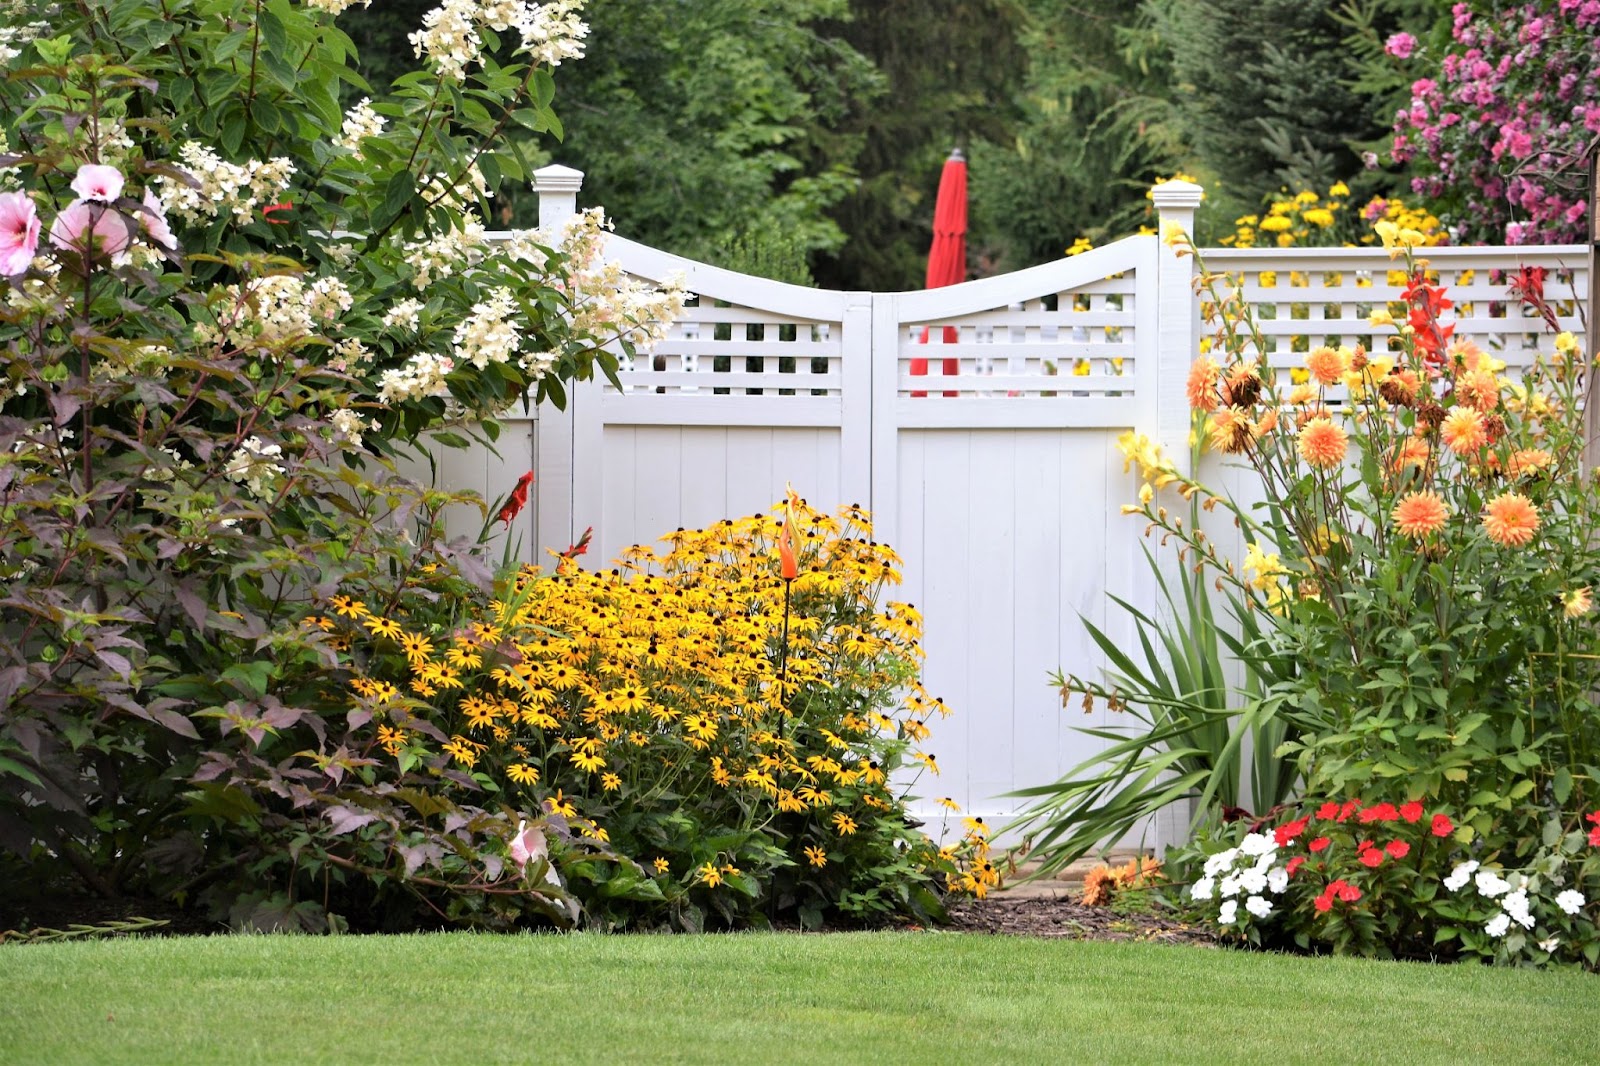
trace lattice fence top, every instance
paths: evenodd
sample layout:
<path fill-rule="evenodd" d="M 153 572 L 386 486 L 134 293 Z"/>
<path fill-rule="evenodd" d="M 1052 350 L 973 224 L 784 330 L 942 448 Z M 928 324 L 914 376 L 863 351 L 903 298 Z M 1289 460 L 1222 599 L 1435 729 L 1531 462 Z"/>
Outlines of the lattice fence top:
<path fill-rule="evenodd" d="M 1391 260 L 1382 249 L 1228 249 L 1202 250 L 1209 269 L 1234 275 L 1260 324 L 1272 366 L 1301 367 L 1303 354 L 1320 345 L 1361 345 L 1376 353 L 1399 347 L 1395 327 L 1371 325 L 1371 314 L 1387 309 L 1399 323 L 1406 319 L 1403 291 L 1407 284 L 1402 261 Z M 1515 367 L 1530 365 L 1536 350 L 1550 350 L 1550 329 L 1531 306 L 1509 295 L 1509 283 L 1523 267 L 1544 270 L 1544 291 L 1564 330 L 1582 331 L 1580 308 L 1588 289 L 1587 249 L 1580 246 L 1515 248 L 1426 248 L 1429 278 L 1444 286 L 1453 304 L 1446 320 L 1455 322 L 1455 337 L 1469 339 Z"/>

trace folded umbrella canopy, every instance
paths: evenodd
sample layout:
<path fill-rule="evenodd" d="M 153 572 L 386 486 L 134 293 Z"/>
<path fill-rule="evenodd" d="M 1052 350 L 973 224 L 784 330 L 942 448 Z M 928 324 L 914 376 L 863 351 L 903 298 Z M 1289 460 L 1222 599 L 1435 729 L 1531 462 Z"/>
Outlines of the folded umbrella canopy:
<path fill-rule="evenodd" d="M 966 280 L 967 182 L 967 166 L 962 151 L 958 148 L 952 151 L 943 168 L 934 211 L 933 237 L 929 255 L 925 288 L 929 289 L 959 284 Z M 910 373 L 915 376 L 925 376 L 928 371 L 928 359 L 911 359 Z M 944 358 L 942 371 L 946 377 L 959 374 L 959 358 Z M 944 344 L 956 344 L 960 335 L 955 327 L 945 326 L 943 337 Z M 926 344 L 930 336 L 925 327 L 919 341 Z M 946 391 L 944 396 L 957 396 L 958 392 Z M 926 392 L 913 392 L 911 396 L 925 396 Z"/>

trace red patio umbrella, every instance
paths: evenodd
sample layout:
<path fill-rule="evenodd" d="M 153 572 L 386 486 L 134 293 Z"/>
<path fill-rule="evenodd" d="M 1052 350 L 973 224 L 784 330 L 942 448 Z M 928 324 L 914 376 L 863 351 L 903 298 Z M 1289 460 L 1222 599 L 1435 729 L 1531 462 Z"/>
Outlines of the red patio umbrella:
<path fill-rule="evenodd" d="M 967 168 L 963 153 L 958 149 L 953 149 L 943 168 L 935 206 L 932 241 L 928 262 L 925 288 L 931 289 L 961 283 L 966 280 Z M 944 358 L 942 366 L 945 377 L 959 374 L 959 358 Z M 927 375 L 928 359 L 911 359 L 910 373 L 915 376 Z M 956 344 L 960 335 L 955 327 L 945 326 L 943 338 L 945 344 Z M 925 327 L 920 338 L 921 343 L 928 343 L 928 331 Z M 957 396 L 958 392 L 946 391 L 945 396 Z M 913 392 L 911 396 L 926 396 L 925 392 Z"/>

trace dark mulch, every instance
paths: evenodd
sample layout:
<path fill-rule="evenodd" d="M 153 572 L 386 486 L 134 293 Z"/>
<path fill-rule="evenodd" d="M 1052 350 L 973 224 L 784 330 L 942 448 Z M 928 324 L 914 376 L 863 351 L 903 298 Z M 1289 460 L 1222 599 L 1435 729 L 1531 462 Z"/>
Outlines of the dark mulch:
<path fill-rule="evenodd" d="M 1087 906 L 1067 898 L 1009 897 L 1002 893 L 983 900 L 961 901 L 950 906 L 951 930 L 964 932 L 1013 935 L 1040 938 L 1151 942 L 1217 946 L 1216 938 L 1204 929 L 1158 915 L 1140 914 L 1119 915 L 1108 907 Z"/>

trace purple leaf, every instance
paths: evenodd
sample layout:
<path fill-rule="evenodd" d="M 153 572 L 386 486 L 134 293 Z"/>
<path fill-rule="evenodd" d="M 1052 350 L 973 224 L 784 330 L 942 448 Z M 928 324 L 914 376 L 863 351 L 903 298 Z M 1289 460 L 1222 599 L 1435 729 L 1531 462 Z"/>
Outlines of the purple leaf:
<path fill-rule="evenodd" d="M 334 835 L 339 835 L 353 831 L 378 820 L 378 816 L 370 812 L 348 807 L 335 807 L 328 812 L 331 829 Z"/>

